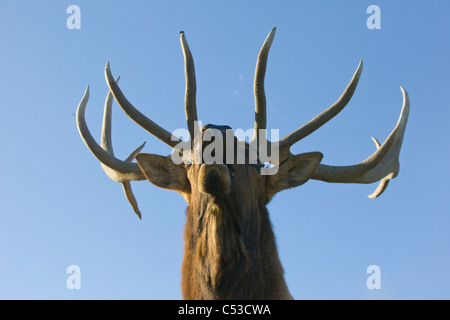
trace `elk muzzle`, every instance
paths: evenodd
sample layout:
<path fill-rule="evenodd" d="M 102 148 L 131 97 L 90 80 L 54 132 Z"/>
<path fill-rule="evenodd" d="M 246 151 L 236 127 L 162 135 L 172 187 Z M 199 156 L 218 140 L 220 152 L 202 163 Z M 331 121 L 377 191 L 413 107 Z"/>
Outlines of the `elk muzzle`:
<path fill-rule="evenodd" d="M 200 192 L 204 193 L 209 194 L 217 198 L 221 198 L 226 195 L 229 194 L 232 188 L 233 181 L 232 176 L 230 170 L 227 165 L 223 164 L 201 164 L 198 175 L 198 187 Z"/>

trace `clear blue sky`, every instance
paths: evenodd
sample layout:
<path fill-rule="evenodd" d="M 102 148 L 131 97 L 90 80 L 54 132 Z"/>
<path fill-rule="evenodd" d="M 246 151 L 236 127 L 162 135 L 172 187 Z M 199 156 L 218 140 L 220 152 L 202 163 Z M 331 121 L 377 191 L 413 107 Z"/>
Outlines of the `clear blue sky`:
<path fill-rule="evenodd" d="M 0 87 L 2 92 L 0 122 L 0 299 L 179 299 L 186 202 L 177 193 L 159 189 L 145 181 L 132 184 L 144 218 L 140 222 L 122 194 L 122 187 L 108 179 L 79 137 L 74 115 L 87 83 L 92 91 L 86 114 L 88 125 L 99 140 L 104 99 L 107 92 L 103 69 L 109 59 L 114 76 L 121 75 L 121 88 L 135 106 L 169 131 L 184 127 L 184 72 L 178 32 L 184 29 L 196 63 L 199 118 L 205 123 L 227 124 L 233 127 L 247 129 L 253 125 L 253 102 L 252 83 L 257 54 L 271 27 L 278 27 L 270 55 L 266 78 L 269 128 L 279 129 L 283 136 L 315 116 L 338 99 L 362 58 L 365 66 L 357 91 L 346 109 L 336 118 L 294 147 L 294 152 L 322 151 L 326 164 L 345 165 L 361 161 L 374 151 L 371 135 L 383 141 L 395 125 L 402 105 L 400 85 L 409 91 L 412 107 L 400 158 L 402 170 L 383 195 L 374 201 L 367 198 L 377 185 L 345 185 L 311 181 L 301 187 L 278 194 L 268 206 L 289 288 L 296 299 L 450 299 L 450 200 L 449 104 L 448 100 L 450 39 L 449 1 L 141 1 L 2 1 L 0 5 Z M 145 152 L 169 154 L 168 148 L 129 120 L 114 106 L 113 139 L 116 155 L 123 158 L 145 140 Z M 74 4 L 81 8 L 81 30 L 68 30 L 66 7 Z M 381 30 L 368 30 L 366 7 L 374 4 L 381 8 Z M 81 290 L 67 290 L 67 266 L 78 265 L 81 269 Z M 381 270 L 381 290 L 368 290 L 366 267 L 377 264 Z"/>

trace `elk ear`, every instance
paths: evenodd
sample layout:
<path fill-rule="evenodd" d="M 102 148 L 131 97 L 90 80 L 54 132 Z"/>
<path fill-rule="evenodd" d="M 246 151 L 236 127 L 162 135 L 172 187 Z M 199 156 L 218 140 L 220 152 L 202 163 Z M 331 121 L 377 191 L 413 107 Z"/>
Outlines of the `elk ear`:
<path fill-rule="evenodd" d="M 185 168 L 180 165 L 176 165 L 171 158 L 153 154 L 147 154 L 141 153 L 136 156 L 137 162 L 147 179 L 153 184 L 162 188 L 176 191 L 180 193 L 185 194 L 190 192 L 190 187 Z"/>
<path fill-rule="evenodd" d="M 285 189 L 296 187 L 302 185 L 310 179 L 319 165 L 323 157 L 323 154 L 319 152 L 314 152 L 310 153 L 305 153 L 293 156 L 281 163 L 278 168 L 278 172 L 276 174 L 267 176 L 267 193 L 268 197 L 267 202 L 277 193 Z"/>

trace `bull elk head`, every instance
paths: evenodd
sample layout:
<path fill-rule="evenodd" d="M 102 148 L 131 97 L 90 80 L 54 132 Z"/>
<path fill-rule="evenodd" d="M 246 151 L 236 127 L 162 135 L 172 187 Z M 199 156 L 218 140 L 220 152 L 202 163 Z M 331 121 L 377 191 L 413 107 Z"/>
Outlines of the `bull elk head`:
<path fill-rule="evenodd" d="M 196 84 L 193 58 L 184 34 L 180 33 L 185 62 L 186 87 L 185 96 L 185 109 L 188 129 L 190 134 L 189 151 L 176 148 L 182 141 L 152 121 L 134 107 L 124 95 L 112 75 L 108 61 L 105 70 L 106 80 L 110 90 L 106 99 L 102 132 L 101 146 L 97 144 L 87 128 L 84 115 L 89 96 L 89 86 L 77 109 L 77 125 L 82 138 L 87 146 L 100 162 L 107 175 L 115 181 L 122 183 L 127 197 L 137 214 L 141 216 L 130 186 L 130 181 L 148 180 L 158 187 L 176 191 L 183 195 L 188 204 L 185 232 L 185 250 L 182 268 L 182 292 L 185 299 L 224 299 L 228 298 L 265 299 L 292 299 L 285 282 L 266 205 L 277 192 L 300 185 L 311 179 L 329 182 L 356 183 L 381 182 L 370 198 L 376 198 L 385 190 L 390 180 L 398 175 L 399 169 L 399 156 L 409 112 L 409 100 L 407 92 L 402 88 L 403 105 L 398 123 L 382 145 L 373 137 L 377 150 L 365 160 L 355 165 L 343 166 L 333 166 L 320 163 L 323 156 L 320 152 L 315 152 L 293 155 L 290 151 L 290 147 L 319 128 L 339 113 L 347 105 L 355 90 L 363 68 L 362 60 L 342 96 L 334 104 L 310 121 L 278 141 L 270 142 L 266 135 L 266 101 L 264 87 L 264 80 L 268 55 L 275 33 L 274 27 L 262 46 L 258 57 L 254 81 L 255 109 L 254 135 L 248 144 L 232 136 L 232 145 L 235 150 L 240 143 L 245 145 L 245 162 L 237 164 L 235 157 L 230 160 L 224 157 L 211 163 L 193 161 L 196 152 L 203 152 L 209 145 L 202 142 L 207 132 L 213 130 L 224 139 L 230 134 L 230 128 L 226 126 L 206 125 L 199 129 L 196 106 Z M 125 113 L 138 124 L 182 155 L 185 161 L 181 164 L 172 162 L 172 157 L 140 153 L 143 145 L 133 151 L 124 162 L 114 156 L 111 140 L 111 109 L 113 97 Z M 268 175 L 261 174 L 261 166 L 265 161 L 259 151 L 262 146 L 280 156 L 272 161 L 276 174 Z M 257 140 L 257 162 L 250 161 L 250 151 Z M 132 162 L 135 157 L 137 164 Z"/>

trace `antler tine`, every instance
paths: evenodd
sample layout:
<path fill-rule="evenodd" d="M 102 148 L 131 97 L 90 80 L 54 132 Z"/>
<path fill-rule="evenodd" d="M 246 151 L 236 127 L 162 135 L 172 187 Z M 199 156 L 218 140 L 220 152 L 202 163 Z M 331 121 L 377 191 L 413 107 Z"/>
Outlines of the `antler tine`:
<path fill-rule="evenodd" d="M 101 143 L 101 147 L 105 150 L 112 156 L 114 156 L 113 146 L 111 139 L 111 129 L 112 109 L 113 97 L 110 90 L 105 101 L 104 113 L 102 127 Z M 122 184 L 125 195 L 131 205 L 133 209 L 141 220 L 142 216 L 138 206 L 136 198 L 135 198 L 129 181 L 123 181 Z M 145 144 L 145 142 L 131 153 L 124 162 L 132 162 L 136 155 L 141 151 Z M 114 179 L 115 175 L 114 171 L 102 163 L 101 165 L 106 174 L 111 178 Z M 116 79 L 116 83 L 119 83 L 120 76 Z"/>
<path fill-rule="evenodd" d="M 122 184 L 125 195 L 127 199 L 133 208 L 134 212 L 138 215 L 139 219 L 143 219 L 140 211 L 138 207 L 137 201 L 132 191 L 131 185 L 130 181 L 123 181 Z M 143 148 L 145 144 L 145 141 L 142 145 L 135 150 L 127 157 L 125 161 L 128 162 L 132 162 L 136 156 Z"/>
<path fill-rule="evenodd" d="M 341 112 L 348 103 L 353 95 L 359 81 L 362 72 L 363 66 L 363 61 L 361 60 L 350 82 L 344 92 L 341 96 L 334 104 L 307 123 L 284 137 L 279 143 L 280 152 L 287 154 L 289 153 L 289 148 L 294 144 L 312 133 L 322 126 L 334 117 L 340 112 Z M 284 159 L 280 159 L 281 162 Z"/>
<path fill-rule="evenodd" d="M 257 138 L 266 140 L 266 135 L 264 130 L 260 132 L 260 129 L 266 129 L 267 122 L 266 117 L 266 99 L 264 86 L 264 82 L 266 70 L 268 54 L 274 38 L 276 30 L 275 26 L 270 32 L 260 50 L 258 57 L 255 71 L 254 82 L 255 110 L 255 114 L 254 131 L 252 139 L 253 141 L 257 141 Z"/>
<path fill-rule="evenodd" d="M 112 110 L 113 96 L 109 90 L 105 101 L 103 119 L 102 125 L 101 146 L 104 149 L 114 157 L 113 145 L 111 139 L 111 130 Z M 121 76 L 118 76 L 115 81 L 118 85 Z"/>
<path fill-rule="evenodd" d="M 134 107 L 127 99 L 122 92 L 120 88 L 115 81 L 111 73 L 110 66 L 108 61 L 105 68 L 105 75 L 106 81 L 114 97 L 118 104 L 122 109 L 131 119 L 142 127 L 147 131 L 168 145 L 173 148 L 181 142 L 178 138 L 167 131 L 148 118 Z"/>
<path fill-rule="evenodd" d="M 401 87 L 403 95 L 403 104 L 400 116 L 396 126 L 384 143 L 380 146 L 376 140 L 377 151 L 368 158 L 359 164 L 348 166 L 331 166 L 320 164 L 313 176 L 312 179 L 329 182 L 350 183 L 373 183 L 382 180 L 376 191 L 368 197 L 373 198 L 378 197 L 385 189 L 389 180 L 396 177 L 399 171 L 399 155 L 408 119 L 410 107 L 409 95 L 405 89 Z"/>
<path fill-rule="evenodd" d="M 193 143 L 195 137 L 195 133 L 199 132 L 196 103 L 196 85 L 195 68 L 193 58 L 185 36 L 184 31 L 180 31 L 180 40 L 183 52 L 185 64 L 185 77 L 186 81 L 185 98 L 185 109 L 187 124 L 191 139 L 191 143 Z"/>
<path fill-rule="evenodd" d="M 380 182 L 377 188 L 372 194 L 367 196 L 371 199 L 374 199 L 380 196 L 386 189 L 391 179 L 395 178 L 397 176 L 399 169 L 399 163 L 398 160 L 396 164 L 394 164 L 395 169 L 393 169 L 394 172 L 383 178 Z M 372 139 L 374 142 L 376 146 L 377 150 L 381 148 L 381 146 L 379 142 L 376 138 L 372 137 Z"/>
<path fill-rule="evenodd" d="M 97 143 L 91 134 L 87 126 L 85 119 L 85 111 L 89 97 L 89 87 L 88 85 L 82 99 L 79 104 L 76 115 L 77 125 L 80 135 L 88 148 L 100 162 L 106 166 L 104 168 L 110 178 L 117 182 L 145 180 L 146 178 L 137 164 L 124 161 L 118 159 L 105 150 L 99 145 Z"/>

